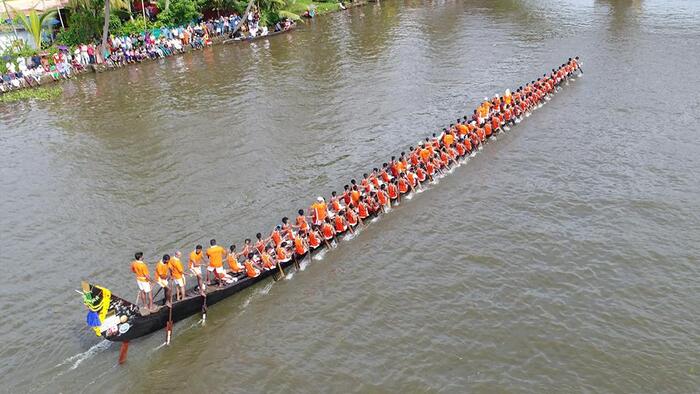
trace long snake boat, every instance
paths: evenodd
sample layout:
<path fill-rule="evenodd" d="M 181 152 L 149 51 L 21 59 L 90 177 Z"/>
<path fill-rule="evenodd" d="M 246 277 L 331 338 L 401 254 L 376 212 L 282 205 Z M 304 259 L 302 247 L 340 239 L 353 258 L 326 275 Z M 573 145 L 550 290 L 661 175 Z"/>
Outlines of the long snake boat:
<path fill-rule="evenodd" d="M 209 285 L 202 291 L 196 286 L 187 290 L 184 298 L 168 306 L 164 297 L 157 301 L 154 311 L 139 307 L 123 298 L 114 295 L 106 288 L 85 282 L 82 283 L 83 302 L 88 308 L 88 325 L 92 327 L 97 335 L 111 341 L 126 342 L 144 336 L 169 326 L 174 323 L 201 312 L 205 319 L 207 307 L 216 303 L 260 282 L 266 281 L 272 275 L 276 279 L 283 276 L 285 271 L 294 265 L 298 269 L 299 263 L 329 246 L 322 243 L 317 248 L 309 250 L 306 254 L 278 264 L 275 268 L 261 271 L 257 277 L 249 277 L 243 272 L 238 274 L 230 273 L 234 278 L 233 282 L 220 287 Z M 569 70 L 560 78 L 551 77 L 551 81 L 556 81 L 552 88 L 545 93 L 540 94 L 536 101 L 515 117 L 510 125 L 513 126 L 529 115 L 530 111 L 538 108 L 551 99 L 551 95 L 558 91 L 562 82 L 567 82 L 578 70 L 582 74 L 580 67 L 575 63 L 576 67 Z M 458 161 L 475 154 L 476 148 L 462 157 L 458 157 Z M 366 217 L 365 224 L 374 216 L 386 214 L 378 212 Z M 335 235 L 335 240 L 341 240 L 343 234 L 350 230 L 346 230 Z M 482 149 L 487 138 L 478 144 L 478 150 Z M 500 127 L 499 133 L 507 132 L 508 127 Z M 413 190 L 407 190 L 404 194 L 411 194 Z M 549 77 L 543 80 L 549 82 Z"/>

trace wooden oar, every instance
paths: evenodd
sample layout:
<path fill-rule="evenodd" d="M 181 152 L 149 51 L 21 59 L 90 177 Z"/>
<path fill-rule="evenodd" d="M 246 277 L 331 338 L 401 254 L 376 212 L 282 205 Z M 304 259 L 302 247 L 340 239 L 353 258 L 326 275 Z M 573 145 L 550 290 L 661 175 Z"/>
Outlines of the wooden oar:
<path fill-rule="evenodd" d="M 206 293 L 203 294 L 202 314 L 202 325 L 204 325 L 206 321 L 207 306 L 206 303 Z"/>
<path fill-rule="evenodd" d="M 297 258 L 296 253 L 293 252 L 293 259 L 294 265 L 296 270 L 300 270 L 300 265 Z M 285 275 L 284 274 L 280 265 L 279 268 L 283 275 Z M 278 264 L 279 266 L 279 261 Z"/>
<path fill-rule="evenodd" d="M 171 341 L 172 331 L 173 326 L 172 317 L 172 311 L 173 307 L 171 302 L 169 309 L 169 317 L 168 321 L 166 325 L 166 345 L 169 345 Z"/>

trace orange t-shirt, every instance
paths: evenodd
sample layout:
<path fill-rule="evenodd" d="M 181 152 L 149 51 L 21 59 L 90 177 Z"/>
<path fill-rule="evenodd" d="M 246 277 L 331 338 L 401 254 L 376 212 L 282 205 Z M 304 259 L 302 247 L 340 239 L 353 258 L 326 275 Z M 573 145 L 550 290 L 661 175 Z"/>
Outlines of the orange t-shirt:
<path fill-rule="evenodd" d="M 161 259 L 156 265 L 156 270 L 155 268 L 156 275 L 159 279 L 163 279 L 163 280 L 167 279 L 169 268 L 168 264 L 165 264 Z"/>
<path fill-rule="evenodd" d="M 194 267 L 198 267 L 200 266 L 202 261 L 203 255 L 202 253 L 197 254 L 196 250 L 194 250 L 190 253 L 188 267 L 190 268 Z"/>
<path fill-rule="evenodd" d="M 450 133 L 444 134 L 443 141 L 446 146 L 451 146 L 454 142 L 454 136 Z"/>
<path fill-rule="evenodd" d="M 237 259 L 233 253 L 230 253 L 227 257 L 227 261 L 230 268 L 232 272 L 239 272 L 243 269 L 242 268 L 239 264 Z"/>
<path fill-rule="evenodd" d="M 257 271 L 256 273 L 256 268 L 254 267 L 252 262 L 251 260 L 247 260 L 244 264 L 246 271 L 248 277 L 254 277 L 258 275 Z"/>
<path fill-rule="evenodd" d="M 136 260 L 132 262 L 131 266 L 132 272 L 134 272 L 137 280 L 143 282 L 148 282 L 147 278 L 149 274 L 148 268 L 147 266 L 143 261 L 139 260 Z"/>
<path fill-rule="evenodd" d="M 180 260 L 176 257 L 171 257 L 168 264 L 173 278 L 176 279 L 180 279 L 183 277 L 184 269 Z"/>
<path fill-rule="evenodd" d="M 211 267 L 223 267 L 223 258 L 225 254 L 225 250 L 221 246 L 215 245 L 207 249 L 206 255 L 209 259 L 209 263 Z"/>

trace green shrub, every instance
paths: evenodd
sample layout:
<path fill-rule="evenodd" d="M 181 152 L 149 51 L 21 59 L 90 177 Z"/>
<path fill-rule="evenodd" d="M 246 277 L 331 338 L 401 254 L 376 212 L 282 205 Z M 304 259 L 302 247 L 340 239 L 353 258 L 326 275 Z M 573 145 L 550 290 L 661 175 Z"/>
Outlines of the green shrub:
<path fill-rule="evenodd" d="M 194 0 L 170 0 L 169 9 L 165 10 L 165 5 L 164 1 L 159 2 L 159 8 L 164 10 L 157 15 L 157 21 L 161 23 L 165 26 L 176 26 L 186 24 L 198 19 L 202 15 L 199 11 L 200 7 Z"/>

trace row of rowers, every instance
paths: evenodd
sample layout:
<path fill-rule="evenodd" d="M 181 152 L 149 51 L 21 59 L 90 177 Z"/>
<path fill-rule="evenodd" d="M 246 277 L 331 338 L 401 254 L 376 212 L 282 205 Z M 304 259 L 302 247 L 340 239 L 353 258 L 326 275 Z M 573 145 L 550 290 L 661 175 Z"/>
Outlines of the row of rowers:
<path fill-rule="evenodd" d="M 328 247 L 337 236 L 347 231 L 354 232 L 355 227 L 371 216 L 384 211 L 394 202 L 399 202 L 402 195 L 421 187 L 422 183 L 447 170 L 461 158 L 468 155 L 487 139 L 503 128 L 512 125 L 524 113 L 535 107 L 564 79 L 577 69 L 569 63 L 563 73 L 556 70 L 551 74 L 532 82 L 512 93 L 507 90 L 502 98 L 498 94 L 491 100 L 484 100 L 470 121 L 466 116 L 442 131 L 439 136 L 428 137 L 416 147 L 410 147 L 408 153 L 402 152 L 398 158 L 392 157 L 390 161 L 364 175 L 359 183 L 354 178 L 344 189 L 342 194 L 332 193 L 329 201 L 320 196 L 310 207 L 309 215 L 301 208 L 293 224 L 286 216 L 267 237 L 258 232 L 255 242 L 247 238 L 240 252 L 235 245 L 230 245 L 228 250 L 220 246 L 213 239 L 205 252 L 200 244 L 189 254 L 187 266 L 190 275 L 196 277 L 201 292 L 210 282 L 210 277 L 220 286 L 237 281 L 241 277 L 255 277 L 265 270 L 270 270 L 293 259 L 301 260 L 308 252 L 324 245 Z M 178 300 L 184 297 L 186 288 L 184 268 L 180 260 L 182 254 L 178 251 L 172 256 L 165 254 L 155 267 L 156 283 L 165 289 L 167 300 L 173 295 L 167 290 L 171 279 L 176 287 Z M 140 289 L 144 305 L 148 304 L 152 309 L 151 282 L 146 264 L 142 260 L 142 253 L 137 253 L 131 265 Z M 207 268 L 204 283 L 202 276 L 202 267 L 206 262 Z"/>

